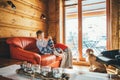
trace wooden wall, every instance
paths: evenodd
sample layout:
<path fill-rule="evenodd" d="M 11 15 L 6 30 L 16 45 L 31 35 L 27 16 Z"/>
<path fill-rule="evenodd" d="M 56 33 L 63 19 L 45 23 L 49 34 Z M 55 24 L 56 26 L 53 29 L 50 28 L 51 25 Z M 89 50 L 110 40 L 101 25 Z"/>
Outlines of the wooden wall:
<path fill-rule="evenodd" d="M 41 14 L 42 14 L 46 15 L 47 18 L 47 1 L 48 0 L 11 0 L 14 4 L 16 7 L 16 9 L 13 9 L 9 6 L 8 6 L 4 8 L 0 6 L 0 57 L 4 58 L 2 57 L 9 58 L 10 56 L 9 51 L 9 47 L 7 43 L 6 44 L 6 39 L 9 37 L 26 36 L 24 37 L 36 37 L 36 31 L 39 30 L 43 30 L 46 34 L 47 30 L 47 20 L 40 19 Z"/>
<path fill-rule="evenodd" d="M 119 1 L 119 14 L 118 12 L 119 18 L 119 24 L 118 28 L 119 40 L 119 50 L 120 48 L 120 0 Z"/>
<path fill-rule="evenodd" d="M 30 36 L 34 37 L 36 36 L 35 32 L 40 29 L 41 30 L 45 31 L 46 33 L 47 21 L 45 20 L 40 19 L 41 14 L 45 14 L 47 17 L 47 7 L 46 0 L 10 0 L 15 4 L 16 8 L 17 9 L 13 9 L 9 6 L 5 7 L 6 8 L 0 7 L 0 38 L 8 37 L 21 36 L 25 36 L 29 37 Z"/>
<path fill-rule="evenodd" d="M 58 37 L 59 31 L 58 33 L 59 29 L 59 0 L 49 0 L 48 3 L 48 17 L 49 15 L 48 20 L 48 25 L 49 23 L 48 30 L 48 34 L 52 36 L 54 40 L 55 38 L 55 41 L 58 41 Z"/>
<path fill-rule="evenodd" d="M 118 29 L 119 33 L 118 31 L 119 35 L 119 50 L 120 48 L 120 0 L 119 1 L 119 15 L 118 13 L 119 17 L 119 24 Z"/>
<path fill-rule="evenodd" d="M 110 22 L 111 26 L 111 30 L 112 34 L 111 36 L 112 42 L 111 46 L 112 44 L 112 49 L 120 49 L 120 4 L 119 0 L 111 0 L 111 11 L 110 9 L 111 13 L 111 24 Z"/>

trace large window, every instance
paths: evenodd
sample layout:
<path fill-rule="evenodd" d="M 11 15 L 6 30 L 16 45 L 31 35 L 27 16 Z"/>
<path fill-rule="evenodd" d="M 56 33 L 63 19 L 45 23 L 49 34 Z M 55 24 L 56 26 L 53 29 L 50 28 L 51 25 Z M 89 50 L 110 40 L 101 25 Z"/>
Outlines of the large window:
<path fill-rule="evenodd" d="M 84 57 L 86 57 L 85 50 L 86 52 L 86 49 L 90 48 L 94 50 L 95 55 L 99 55 L 101 51 L 106 50 L 106 16 L 104 15 L 100 15 L 102 16 L 98 16 L 84 17 L 83 20 L 83 25 L 84 27 L 82 29 L 82 34 L 83 32 L 82 37 L 82 46 L 83 50 L 82 48 L 83 56 Z"/>
<path fill-rule="evenodd" d="M 86 49 L 90 48 L 94 50 L 95 55 L 99 55 L 101 51 L 106 50 L 106 41 L 107 35 L 106 16 L 106 0 L 75 0 L 66 0 L 65 3 L 65 36 L 65 42 L 71 49 L 73 54 L 73 58 L 79 58 L 77 57 L 85 58 L 86 56 L 85 52 L 86 50 Z M 78 8 L 79 3 L 80 3 L 81 6 L 79 6 L 81 8 Z M 79 47 L 79 45 L 80 45 L 83 47 Z M 81 44 L 78 42 L 81 41 Z M 81 20 L 81 24 L 80 22 L 79 20 Z M 82 34 L 80 37 L 80 33 Z M 81 15 L 78 14 L 81 13 Z M 82 25 L 80 26 L 79 24 L 80 24 Z M 82 2 L 78 2 L 79 1 L 80 1 Z M 81 19 L 79 19 L 80 17 Z M 82 32 L 79 32 L 80 31 Z M 82 49 L 79 49 L 80 48 Z M 81 54 L 83 55 L 80 55 Z"/>
<path fill-rule="evenodd" d="M 77 58 L 79 54 L 78 53 L 78 23 L 77 25 L 78 21 L 77 19 L 68 19 L 66 20 L 66 24 L 65 31 L 66 29 L 65 33 L 66 32 L 65 36 L 66 34 L 66 40 L 65 40 L 67 45 L 71 48 L 73 55 L 72 53 L 73 57 L 73 58 Z M 77 24 L 72 24 L 75 23 Z"/>
<path fill-rule="evenodd" d="M 71 48 L 73 55 L 72 53 L 73 57 L 73 58 L 77 58 L 79 54 L 78 53 L 78 14 L 77 16 L 78 10 L 78 5 L 71 6 L 71 4 L 76 4 L 79 2 L 76 0 L 72 0 L 70 1 L 66 1 L 65 4 L 66 4 L 65 11 L 65 17 L 66 15 L 65 22 L 65 36 L 66 34 L 65 40 L 66 44 Z"/>

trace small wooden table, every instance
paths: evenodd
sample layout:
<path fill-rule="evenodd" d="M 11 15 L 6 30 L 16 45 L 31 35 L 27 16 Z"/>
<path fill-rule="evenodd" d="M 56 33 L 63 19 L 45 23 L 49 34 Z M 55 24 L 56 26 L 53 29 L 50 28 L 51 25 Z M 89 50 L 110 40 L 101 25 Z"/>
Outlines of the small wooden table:
<path fill-rule="evenodd" d="M 109 74 L 101 73 L 90 72 L 86 72 L 81 70 L 65 69 L 64 70 L 65 73 L 69 73 L 70 75 L 70 79 L 68 80 L 120 80 L 120 78 L 118 77 L 114 77 L 113 79 L 112 75 L 110 76 Z M 30 80 L 31 78 L 27 76 L 17 74 L 16 72 L 17 71 L 15 70 L 20 68 L 20 66 L 15 64 L 15 65 L 8 66 L 6 67 L 0 68 L 0 75 L 1 75 L 8 78 L 15 80 Z M 36 80 L 43 80 L 41 79 L 33 79 Z"/>

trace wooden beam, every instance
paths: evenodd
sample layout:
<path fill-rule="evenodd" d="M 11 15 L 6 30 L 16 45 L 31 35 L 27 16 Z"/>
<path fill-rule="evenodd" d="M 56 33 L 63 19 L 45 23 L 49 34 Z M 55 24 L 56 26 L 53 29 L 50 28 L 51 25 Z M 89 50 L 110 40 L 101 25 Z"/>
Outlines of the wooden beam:
<path fill-rule="evenodd" d="M 69 7 L 79 5 L 77 3 L 73 3 L 75 4 L 65 5 L 65 7 Z"/>
<path fill-rule="evenodd" d="M 106 3 L 106 1 L 102 1 L 100 2 L 99 2 L 87 4 L 81 5 L 84 6 L 89 6 L 93 5 Z M 65 7 L 70 8 L 68 7 L 79 5 L 77 3 L 73 3 L 75 4 L 65 5 Z"/>
<path fill-rule="evenodd" d="M 81 6 L 89 6 L 93 5 L 106 3 L 106 1 L 103 1 L 94 3 L 89 4 L 85 4 Z"/>
<path fill-rule="evenodd" d="M 112 41 L 112 36 L 111 38 L 112 34 L 112 28 L 111 21 L 112 23 L 111 18 L 112 20 L 111 14 L 112 16 L 111 12 L 112 8 L 111 4 L 111 0 L 107 0 L 106 9 L 107 21 L 106 19 L 107 23 L 107 45 L 106 43 L 107 50 L 111 50 L 112 48 L 112 43 L 111 45 Z"/>
<path fill-rule="evenodd" d="M 97 9 L 85 10 L 81 12 L 95 12 L 107 9 L 105 8 L 97 8 Z"/>
<path fill-rule="evenodd" d="M 95 9 L 83 11 L 81 12 L 86 13 L 95 12 L 104 11 L 107 9 L 105 8 L 98 8 L 100 9 Z M 70 12 L 65 14 L 67 14 L 67 15 L 76 13 L 78 12 Z"/>
<path fill-rule="evenodd" d="M 82 12 L 81 14 L 82 8 L 82 1 L 80 0 L 78 0 L 78 47 L 79 57 L 80 61 L 84 60 L 82 56 Z"/>
<path fill-rule="evenodd" d="M 96 16 L 101 15 L 105 15 L 106 13 L 106 11 L 99 11 L 97 12 L 93 12 L 83 13 L 82 15 L 86 17 L 87 15 L 87 17 L 91 16 L 95 16 L 98 15 Z M 70 18 L 78 18 L 78 14 L 76 13 L 71 13 L 73 14 L 68 14 L 67 16 L 68 20 Z"/>

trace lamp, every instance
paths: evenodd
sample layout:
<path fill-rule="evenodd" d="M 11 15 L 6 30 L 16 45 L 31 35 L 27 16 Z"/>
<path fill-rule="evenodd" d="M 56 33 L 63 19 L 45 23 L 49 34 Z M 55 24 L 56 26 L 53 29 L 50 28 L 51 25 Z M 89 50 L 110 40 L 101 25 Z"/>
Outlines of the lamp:
<path fill-rule="evenodd" d="M 7 3 L 12 7 L 10 8 L 16 9 L 16 7 L 13 3 L 12 1 L 7 1 Z"/>
<path fill-rule="evenodd" d="M 46 16 L 43 14 L 41 14 L 40 19 L 46 20 Z"/>

